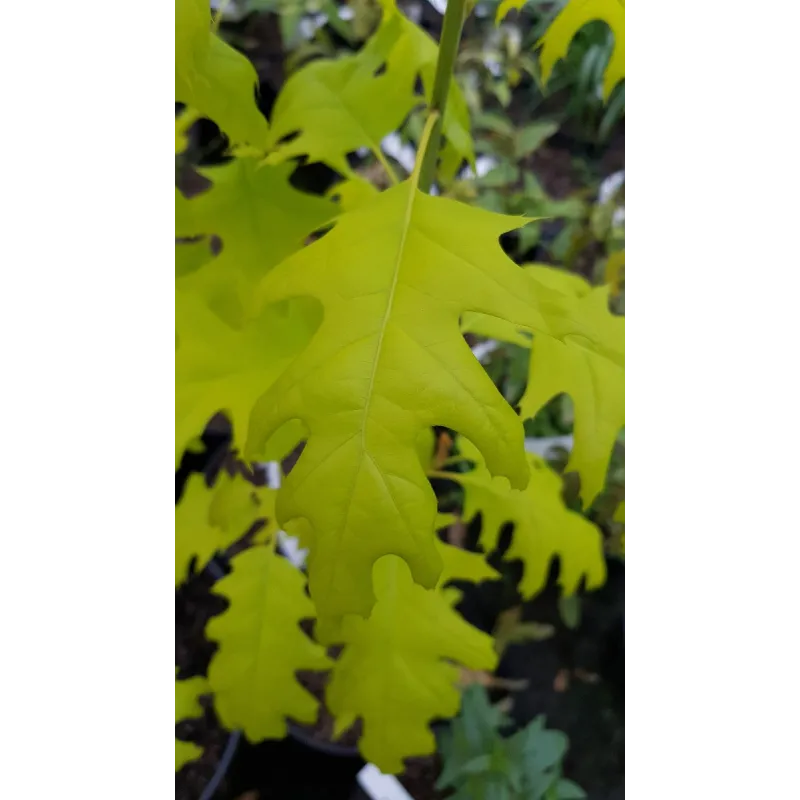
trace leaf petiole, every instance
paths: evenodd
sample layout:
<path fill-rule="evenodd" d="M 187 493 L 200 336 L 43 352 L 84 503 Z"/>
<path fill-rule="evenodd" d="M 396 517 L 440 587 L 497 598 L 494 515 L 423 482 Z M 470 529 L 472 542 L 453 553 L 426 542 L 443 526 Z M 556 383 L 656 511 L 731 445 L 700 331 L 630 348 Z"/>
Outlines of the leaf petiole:
<path fill-rule="evenodd" d="M 373 153 L 378 161 L 381 165 L 386 173 L 392 185 L 396 185 L 400 182 L 397 174 L 381 149 L 379 145 L 373 148 Z"/>
<path fill-rule="evenodd" d="M 465 0 L 449 0 L 445 12 L 432 94 L 429 119 L 434 118 L 436 123 L 430 136 L 431 140 L 428 149 L 423 148 L 424 141 L 420 145 L 420 153 L 424 153 L 421 163 L 418 186 L 421 192 L 428 193 L 434 180 L 435 176 L 443 128 L 443 120 L 463 26 L 466 17 L 473 4 Z"/>
<path fill-rule="evenodd" d="M 229 4 L 230 4 L 231 0 L 222 0 L 216 14 L 212 18 L 212 25 L 211 27 L 212 33 L 218 33 L 221 22 Z"/>
<path fill-rule="evenodd" d="M 416 163 L 411 176 L 412 183 L 422 191 L 428 191 L 421 185 L 421 174 L 426 162 L 428 154 L 435 149 L 431 141 L 434 131 L 442 116 L 436 111 L 432 110 L 426 120 L 420 140 Z"/>

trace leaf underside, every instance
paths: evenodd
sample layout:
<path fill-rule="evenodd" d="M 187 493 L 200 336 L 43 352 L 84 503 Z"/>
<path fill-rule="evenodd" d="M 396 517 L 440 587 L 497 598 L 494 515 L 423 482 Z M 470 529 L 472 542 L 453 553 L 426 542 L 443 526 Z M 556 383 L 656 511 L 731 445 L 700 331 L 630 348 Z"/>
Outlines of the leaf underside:
<path fill-rule="evenodd" d="M 309 432 L 306 448 L 281 489 L 276 510 L 281 525 L 292 524 L 310 550 L 310 589 L 313 599 L 330 614 L 369 613 L 372 603 L 371 572 L 374 561 L 390 552 L 405 558 L 420 585 L 435 587 L 442 564 L 433 540 L 436 503 L 414 445 L 421 430 L 439 424 L 463 432 L 483 451 L 488 467 L 522 489 L 528 477 L 521 422 L 474 357 L 459 331 L 459 318 L 464 311 L 477 311 L 560 336 L 577 325 L 565 297 L 533 282 L 500 250 L 499 235 L 520 225 L 520 219 L 494 214 L 419 192 L 411 179 L 383 193 L 370 204 L 343 215 L 331 232 L 274 268 L 261 286 L 261 301 L 268 303 L 312 295 L 323 306 L 323 319 L 312 339 L 256 404 L 249 423 L 246 456 L 258 459 L 268 438 L 287 422 L 299 418 Z"/>

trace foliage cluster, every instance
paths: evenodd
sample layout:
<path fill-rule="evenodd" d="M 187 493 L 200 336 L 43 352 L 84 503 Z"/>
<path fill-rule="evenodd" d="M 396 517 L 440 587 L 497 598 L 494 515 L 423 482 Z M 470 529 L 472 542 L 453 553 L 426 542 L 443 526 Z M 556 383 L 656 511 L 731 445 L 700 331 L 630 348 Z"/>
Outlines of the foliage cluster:
<path fill-rule="evenodd" d="M 219 644 L 206 680 L 176 682 L 176 715 L 192 714 L 199 693 L 211 691 L 221 721 L 254 741 L 285 736 L 288 720 L 313 723 L 318 703 L 295 679 L 298 670 L 331 670 L 326 699 L 339 733 L 362 720 L 361 753 L 385 772 L 400 772 L 405 758 L 434 751 L 430 720 L 453 717 L 460 707 L 460 669 L 492 670 L 498 658 L 492 639 L 459 617 L 451 580 L 486 581 L 497 577 L 482 555 L 449 544 L 436 534 L 443 522 L 430 481 L 443 476 L 463 487 L 463 519 L 482 518 L 481 547 L 490 553 L 505 522 L 515 523 L 510 556 L 524 564 L 521 594 L 532 598 L 542 587 L 552 558 L 561 559 L 560 583 L 565 594 L 600 585 L 606 576 L 601 531 L 582 514 L 602 495 L 611 454 L 624 420 L 624 320 L 610 306 L 622 286 L 615 281 L 596 286 L 569 272 L 537 264 L 519 268 L 500 247 L 500 236 L 525 227 L 529 218 L 493 212 L 449 197 L 462 166 L 476 163 L 469 108 L 452 74 L 467 3 L 450 0 L 440 45 L 399 11 L 392 0 L 380 0 L 380 22 L 357 52 L 309 61 L 288 77 L 267 120 L 256 105 L 257 75 L 251 63 L 221 37 L 206 0 L 176 0 L 176 99 L 185 109 L 176 119 L 176 157 L 180 162 L 192 122 L 206 117 L 218 125 L 230 142 L 228 162 L 198 170 L 211 187 L 190 198 L 176 188 L 176 468 L 214 415 L 222 411 L 232 424 L 234 445 L 247 462 L 279 461 L 303 442 L 303 452 L 280 488 L 255 488 L 239 476 L 224 476 L 210 486 L 194 475 L 176 506 L 176 587 L 213 556 L 258 527 L 258 536 L 232 560 L 232 572 L 217 584 L 229 607 L 209 624 L 207 634 Z M 525 452 L 523 423 L 564 393 L 574 404 L 575 446 L 567 468 L 579 477 L 579 504 L 571 508 L 564 502 L 562 479 L 546 462 Z M 516 413 L 469 350 L 466 333 L 509 341 L 528 352 L 529 378 Z M 421 108 L 425 114 L 414 172 L 403 180 L 381 149 L 381 141 Z M 327 198 L 306 194 L 291 183 L 298 161 L 327 164 L 341 178 Z M 581 20 L 567 8 L 543 37 L 543 72 L 560 56 Z M 352 168 L 350 155 L 361 148 L 373 154 L 390 187 L 381 192 Z M 307 575 L 297 570 L 277 550 L 279 529 L 295 535 L 309 552 Z M 453 453 L 434 452 L 434 426 L 458 432 Z M 514 148 L 528 148 L 542 131 L 512 136 Z M 190 746 L 176 745 L 176 769 L 194 755 Z M 603 0 L 597 7 L 604 17 L 617 0 Z M 313 636 L 299 623 L 315 619 Z M 613 58 L 605 82 L 615 77 Z"/>

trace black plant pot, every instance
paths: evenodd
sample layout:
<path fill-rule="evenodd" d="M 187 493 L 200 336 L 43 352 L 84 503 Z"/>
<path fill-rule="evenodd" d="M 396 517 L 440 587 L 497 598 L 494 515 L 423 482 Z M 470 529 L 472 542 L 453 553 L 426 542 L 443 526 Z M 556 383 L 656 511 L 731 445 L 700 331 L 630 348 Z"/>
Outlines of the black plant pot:
<path fill-rule="evenodd" d="M 226 795 L 226 777 L 241 738 L 238 731 L 226 732 L 217 725 L 208 714 L 209 709 L 204 700 L 201 704 L 205 713 L 203 718 L 184 720 L 176 725 L 176 740 L 188 741 L 200 746 L 203 751 L 197 758 L 191 760 L 175 773 L 175 782 L 176 800 L 219 800 Z"/>
<path fill-rule="evenodd" d="M 213 775 L 204 789 L 199 800 L 213 800 L 218 797 L 218 789 L 224 784 L 227 774 L 234 759 L 241 739 L 239 731 L 234 731 L 230 735 L 221 756 L 218 764 Z"/>
<path fill-rule="evenodd" d="M 345 745 L 335 742 L 328 742 L 316 739 L 303 729 L 290 723 L 289 726 L 289 736 L 293 739 L 312 750 L 332 757 L 361 760 L 360 754 L 357 746 Z M 362 759 L 361 765 L 365 764 Z"/>
<path fill-rule="evenodd" d="M 226 777 L 226 800 L 234 800 L 247 791 L 258 791 L 260 800 L 352 800 L 360 795 L 356 777 L 365 764 L 356 749 L 318 741 L 292 727 L 289 736 L 282 740 L 272 740 L 253 745 L 242 738 L 235 757 Z"/>

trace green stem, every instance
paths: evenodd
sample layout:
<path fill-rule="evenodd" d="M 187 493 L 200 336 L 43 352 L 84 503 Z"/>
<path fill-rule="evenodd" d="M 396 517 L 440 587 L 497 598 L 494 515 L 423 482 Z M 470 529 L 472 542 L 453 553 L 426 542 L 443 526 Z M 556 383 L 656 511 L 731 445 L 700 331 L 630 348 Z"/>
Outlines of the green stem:
<path fill-rule="evenodd" d="M 380 144 L 372 149 L 374 155 L 385 171 L 392 185 L 397 185 L 399 181 L 397 174 L 381 149 Z"/>
<path fill-rule="evenodd" d="M 428 193 L 435 177 L 441 142 L 444 116 L 450 84 L 452 78 L 462 30 L 467 14 L 468 0 L 448 0 L 443 23 L 431 102 L 429 111 L 439 115 L 434 125 L 429 143 L 424 155 L 420 172 L 419 190 Z"/>
<path fill-rule="evenodd" d="M 225 12 L 231 0 L 223 0 L 218 9 L 216 14 L 212 18 L 211 32 L 217 35 Z"/>

